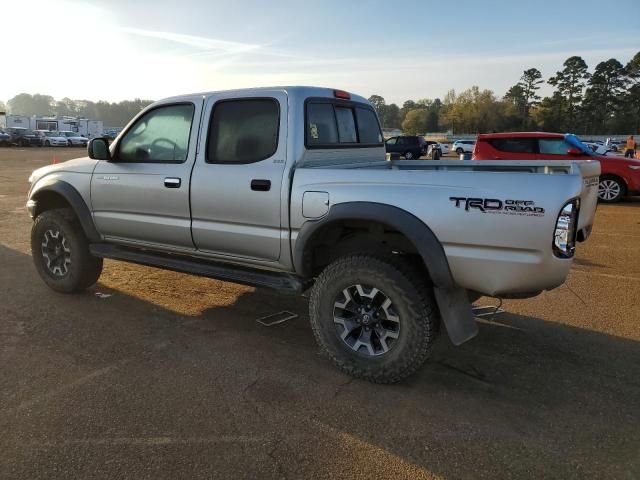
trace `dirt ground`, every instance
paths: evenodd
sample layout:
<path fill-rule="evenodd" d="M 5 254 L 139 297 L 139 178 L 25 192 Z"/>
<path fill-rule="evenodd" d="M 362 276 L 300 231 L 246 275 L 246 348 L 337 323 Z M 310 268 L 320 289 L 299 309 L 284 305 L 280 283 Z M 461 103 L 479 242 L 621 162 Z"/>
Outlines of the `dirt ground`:
<path fill-rule="evenodd" d="M 640 198 L 612 206 L 599 205 L 593 237 L 579 247 L 576 263 L 566 285 L 529 300 L 505 302 L 506 313 L 481 323 L 479 337 L 456 349 L 443 334 L 431 360 L 409 381 L 390 387 L 354 380 L 340 373 L 319 355 L 308 322 L 306 300 L 202 278 L 109 261 L 98 285 L 80 295 L 60 295 L 48 289 L 35 273 L 29 253 L 30 220 L 24 207 L 29 172 L 40 165 L 84 155 L 80 149 L 0 149 L 0 479 L 182 478 L 369 478 L 418 479 L 575 478 L 640 479 Z M 255 318 L 286 309 L 300 317 L 269 329 L 258 324 Z"/>

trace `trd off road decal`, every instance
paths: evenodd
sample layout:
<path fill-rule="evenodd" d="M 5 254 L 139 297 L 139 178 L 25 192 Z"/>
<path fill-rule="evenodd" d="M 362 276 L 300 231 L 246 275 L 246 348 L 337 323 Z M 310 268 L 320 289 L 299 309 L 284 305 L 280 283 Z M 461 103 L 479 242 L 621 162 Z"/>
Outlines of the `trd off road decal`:
<path fill-rule="evenodd" d="M 464 208 L 466 212 L 472 210 L 477 210 L 483 213 L 504 214 L 513 215 L 536 216 L 544 216 L 545 211 L 544 208 L 535 206 L 535 202 L 526 200 L 506 200 L 482 198 L 454 197 L 448 197 L 454 204 L 456 208 Z"/>

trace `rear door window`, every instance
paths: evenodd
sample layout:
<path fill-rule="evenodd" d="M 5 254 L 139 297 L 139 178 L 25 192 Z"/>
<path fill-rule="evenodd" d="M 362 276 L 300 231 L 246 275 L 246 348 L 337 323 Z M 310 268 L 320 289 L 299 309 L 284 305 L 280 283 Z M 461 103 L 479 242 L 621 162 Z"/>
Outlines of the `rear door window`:
<path fill-rule="evenodd" d="M 207 151 L 207 162 L 222 164 L 244 164 L 256 162 L 269 158 L 276 152 L 278 143 L 279 119 L 279 103 L 274 99 L 268 98 L 254 99 L 224 100 L 217 103 L 214 107 L 210 123 Z"/>
<path fill-rule="evenodd" d="M 561 137 L 556 139 L 538 139 L 539 147 L 539 153 L 542 154 L 563 155 L 567 155 L 567 153 L 569 146 Z"/>
<path fill-rule="evenodd" d="M 536 153 L 537 145 L 536 139 L 532 138 L 500 138 L 496 139 L 491 139 L 489 142 L 493 147 L 500 151 L 516 153 Z"/>

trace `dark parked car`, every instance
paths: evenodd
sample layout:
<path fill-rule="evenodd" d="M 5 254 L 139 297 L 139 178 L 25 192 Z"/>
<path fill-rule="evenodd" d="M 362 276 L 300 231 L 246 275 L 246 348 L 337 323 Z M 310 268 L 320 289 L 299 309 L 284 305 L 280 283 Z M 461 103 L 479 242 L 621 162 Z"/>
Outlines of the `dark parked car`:
<path fill-rule="evenodd" d="M 11 136 L 7 133 L 4 130 L 0 129 L 0 147 L 8 147 L 10 144 Z"/>
<path fill-rule="evenodd" d="M 389 138 L 385 143 L 386 153 L 398 153 L 406 159 L 417 159 L 426 153 L 427 145 L 423 137 L 415 136 L 400 136 Z"/>
<path fill-rule="evenodd" d="M 30 146 L 43 146 L 43 138 L 38 134 L 32 130 L 20 127 L 9 127 L 5 130 L 10 136 L 10 143 L 16 145 L 23 147 Z"/>

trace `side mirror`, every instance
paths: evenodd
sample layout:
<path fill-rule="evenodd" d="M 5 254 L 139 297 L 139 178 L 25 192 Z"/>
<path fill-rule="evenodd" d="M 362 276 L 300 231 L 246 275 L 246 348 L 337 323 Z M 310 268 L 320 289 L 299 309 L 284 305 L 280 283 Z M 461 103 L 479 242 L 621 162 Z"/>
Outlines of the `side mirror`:
<path fill-rule="evenodd" d="M 98 137 L 89 141 L 88 146 L 88 154 L 89 158 L 98 160 L 102 160 L 111 161 L 111 155 L 108 146 L 108 140 L 102 137 Z"/>
<path fill-rule="evenodd" d="M 578 156 L 583 155 L 583 152 L 577 148 L 573 147 L 572 147 L 567 150 L 567 154 L 569 155 Z"/>

